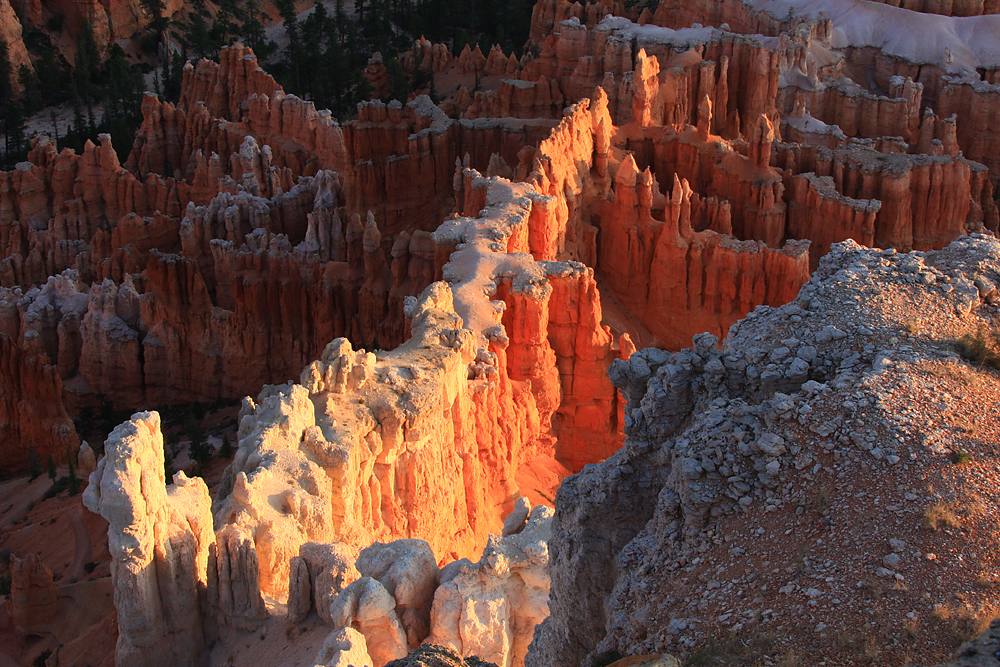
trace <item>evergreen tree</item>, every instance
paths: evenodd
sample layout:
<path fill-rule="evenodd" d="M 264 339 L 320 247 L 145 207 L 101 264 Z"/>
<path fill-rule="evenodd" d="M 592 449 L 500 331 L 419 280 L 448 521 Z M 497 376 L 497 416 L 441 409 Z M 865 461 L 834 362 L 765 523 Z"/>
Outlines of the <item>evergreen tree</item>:
<path fill-rule="evenodd" d="M 87 135 L 80 97 L 77 87 L 75 77 L 72 86 L 72 92 L 71 103 L 73 114 L 73 127 L 72 132 L 67 134 L 67 141 L 70 147 L 79 152 L 82 150 L 84 139 Z"/>
<path fill-rule="evenodd" d="M 77 92 L 85 104 L 90 105 L 95 101 L 95 87 L 94 83 L 99 74 L 100 68 L 100 60 L 96 44 L 94 40 L 92 30 L 88 23 L 83 23 L 80 29 L 77 44 L 76 64 L 74 70 L 74 78 Z"/>
<path fill-rule="evenodd" d="M 245 0 L 245 18 L 241 27 L 240 32 L 247 46 L 251 48 L 261 61 L 267 59 L 276 47 L 271 41 L 267 39 L 263 24 L 260 20 L 261 12 L 256 0 Z"/>
<path fill-rule="evenodd" d="M 149 26 L 151 30 L 157 33 L 161 33 L 166 30 L 169 24 L 169 19 L 163 15 L 165 8 L 165 4 L 163 0 L 140 0 L 141 5 L 147 14 L 151 16 L 152 20 Z"/>
<path fill-rule="evenodd" d="M 80 491 L 80 481 L 75 473 L 74 462 L 71 453 L 67 450 L 68 472 L 67 480 L 70 495 L 73 496 L 77 495 Z"/>
<path fill-rule="evenodd" d="M 204 0 L 195 0 L 191 4 L 191 10 L 188 16 L 188 23 L 182 26 L 182 38 L 185 48 L 199 58 L 211 57 L 215 55 L 219 47 L 212 36 L 210 27 L 206 19 L 208 15 Z"/>
<path fill-rule="evenodd" d="M 48 476 L 52 481 L 56 481 L 57 472 L 57 468 L 56 463 L 53 456 L 49 453 L 47 460 L 47 472 Z"/>
<path fill-rule="evenodd" d="M 210 37 L 216 44 L 223 45 L 230 43 L 230 39 L 238 33 L 238 28 L 233 19 L 236 11 L 236 7 L 233 0 L 222 0 L 210 30 Z"/>
<path fill-rule="evenodd" d="M 134 133 L 141 122 L 141 104 L 144 91 L 144 84 L 140 71 L 127 62 L 125 52 L 116 44 L 109 50 L 110 56 L 105 65 L 108 75 L 108 85 L 102 126 L 111 134 L 113 147 L 124 153 L 118 157 L 123 158 L 132 147 Z"/>
<path fill-rule="evenodd" d="M 23 63 L 18 70 L 18 81 L 21 86 L 23 91 L 21 101 L 22 107 L 26 115 L 31 115 L 42 109 L 44 105 L 44 101 L 41 94 L 40 85 L 39 81 L 34 72 Z"/>
<path fill-rule="evenodd" d="M 227 434 L 223 434 L 222 444 L 220 450 L 220 457 L 226 459 L 232 458 L 233 452 L 233 448 L 230 440 Z"/>
<path fill-rule="evenodd" d="M 58 54 L 56 48 L 49 48 L 43 50 L 40 58 L 35 61 L 35 70 L 38 87 L 44 106 L 50 106 L 62 103 L 69 99 L 70 95 L 71 79 L 70 68 L 64 59 Z"/>
<path fill-rule="evenodd" d="M 7 112 L 5 121 L 6 141 L 5 149 L 6 153 L 6 161 L 10 166 L 21 161 L 26 157 L 27 145 L 25 134 L 24 117 L 21 104 L 11 99 L 6 106 Z"/>

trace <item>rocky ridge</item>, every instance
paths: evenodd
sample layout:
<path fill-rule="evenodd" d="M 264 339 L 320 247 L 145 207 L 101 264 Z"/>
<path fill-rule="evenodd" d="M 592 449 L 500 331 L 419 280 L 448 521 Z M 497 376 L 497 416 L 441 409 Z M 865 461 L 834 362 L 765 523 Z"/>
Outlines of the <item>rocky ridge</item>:
<path fill-rule="evenodd" d="M 963 335 L 993 325 L 1000 246 L 994 239 L 975 236 L 930 253 L 869 250 L 850 242 L 835 245 L 794 301 L 779 308 L 759 308 L 733 327 L 719 350 L 713 335 L 696 336 L 694 348 L 674 354 L 649 348 L 612 367 L 612 379 L 626 396 L 626 444 L 614 456 L 566 480 L 558 494 L 551 549 L 551 615 L 538 629 L 526 665 L 583 661 L 587 654 L 613 648 L 626 654 L 693 650 L 710 640 L 767 631 L 778 640 L 768 653 L 852 665 L 867 650 L 885 664 L 946 660 L 959 640 L 976 635 L 994 612 L 996 567 L 989 544 L 996 538 L 995 429 L 979 408 L 997 391 L 994 372 L 958 357 L 951 345 Z"/>

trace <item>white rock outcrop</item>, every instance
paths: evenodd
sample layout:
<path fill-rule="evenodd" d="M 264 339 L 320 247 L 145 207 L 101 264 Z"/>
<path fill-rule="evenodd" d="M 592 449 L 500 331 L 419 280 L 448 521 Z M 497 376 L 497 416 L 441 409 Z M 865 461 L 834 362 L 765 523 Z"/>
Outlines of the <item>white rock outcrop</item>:
<path fill-rule="evenodd" d="M 364 636 L 368 653 L 374 667 L 382 667 L 388 662 L 408 655 L 409 648 L 405 632 L 396 612 L 396 603 L 394 598 L 378 580 L 370 577 L 362 577 L 345 588 L 337 597 L 331 606 L 331 613 L 335 629 L 353 628 Z"/>
<path fill-rule="evenodd" d="M 491 536 L 480 561 L 474 564 L 458 561 L 442 569 L 442 583 L 435 593 L 431 619 L 432 631 L 426 642 L 452 648 L 463 656 L 476 656 L 502 667 L 522 667 L 536 625 L 548 616 L 549 577 L 547 568 L 549 557 L 548 545 L 554 510 L 539 505 L 531 513 L 521 531 L 503 537 Z M 511 526 L 518 523 L 516 514 L 512 514 Z"/>
<path fill-rule="evenodd" d="M 115 607 L 118 611 L 118 637 L 115 660 L 118 667 L 151 667 L 164 664 L 196 664 L 204 647 L 200 598 L 205 593 L 208 552 L 214 541 L 208 489 L 200 478 L 188 479 L 183 472 L 177 473 L 170 488 L 165 485 L 163 443 L 158 412 L 141 412 L 114 429 L 105 443 L 105 454 L 90 477 L 83 499 L 86 506 L 109 521 L 108 534 Z"/>
<path fill-rule="evenodd" d="M 352 628 L 348 627 L 333 632 L 326 639 L 316 659 L 317 667 L 374 667 L 369 655 L 364 635 Z"/>
<path fill-rule="evenodd" d="M 322 468 L 307 457 L 299 448 L 304 433 L 316 423 L 315 409 L 307 391 L 299 385 L 265 386 L 256 401 L 246 397 L 240 413 L 239 447 L 233 461 L 226 470 L 213 506 L 216 526 L 231 524 L 246 529 L 253 541 L 260 571 L 259 584 L 262 591 L 277 595 L 285 593 L 289 578 L 289 563 L 306 541 L 331 542 L 334 534 L 330 483 Z"/>
<path fill-rule="evenodd" d="M 290 565 L 289 594 L 287 608 L 289 621 L 297 623 L 305 619 L 314 607 L 320 617 L 331 624 L 330 607 L 335 598 L 342 590 L 361 577 L 355 565 L 357 551 L 343 543 L 322 544 L 310 542 L 302 545 L 299 550 L 299 555 L 293 558 Z"/>
<path fill-rule="evenodd" d="M 386 543 L 376 543 L 360 551 L 356 566 L 361 575 L 377 579 L 393 597 L 396 603 L 395 610 L 405 631 L 410 648 L 415 648 L 430 632 L 430 613 L 435 591 L 438 585 L 439 571 L 433 551 L 425 540 L 407 539 Z"/>

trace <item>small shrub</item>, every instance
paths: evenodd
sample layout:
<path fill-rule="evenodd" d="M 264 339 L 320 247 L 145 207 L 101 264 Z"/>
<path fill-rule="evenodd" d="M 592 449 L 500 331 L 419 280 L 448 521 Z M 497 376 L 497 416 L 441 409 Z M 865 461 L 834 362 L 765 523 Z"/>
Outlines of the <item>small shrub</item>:
<path fill-rule="evenodd" d="M 877 638 L 873 635 L 869 635 L 865 640 L 864 645 L 864 654 L 869 660 L 874 661 L 877 659 L 881 652 L 881 647 Z"/>
<path fill-rule="evenodd" d="M 993 616 L 984 605 L 974 607 L 966 602 L 959 606 L 952 608 L 944 604 L 936 605 L 933 611 L 934 616 L 943 623 L 948 624 L 954 636 L 956 643 L 960 644 L 973 639 L 983 632 L 988 627 Z"/>
<path fill-rule="evenodd" d="M 65 24 L 65 16 L 61 13 L 56 13 L 51 17 L 50 17 L 46 23 L 46 27 L 49 31 L 57 34 L 62 32 Z"/>
<path fill-rule="evenodd" d="M 924 524 L 926 528 L 936 531 L 940 526 L 957 528 L 961 525 L 952 505 L 941 502 L 931 503 L 925 510 L 924 517 Z"/>
<path fill-rule="evenodd" d="M 964 450 L 956 450 L 951 453 L 951 459 L 953 464 L 960 465 L 969 463 L 970 459 L 970 453 Z"/>
<path fill-rule="evenodd" d="M 964 504 L 964 514 L 969 517 L 974 517 L 980 515 L 988 509 L 981 497 L 976 494 L 971 494 L 966 497 Z"/>
<path fill-rule="evenodd" d="M 1000 354 L 997 353 L 997 349 L 1000 345 L 1000 334 L 996 330 L 990 331 L 982 325 L 975 334 L 965 334 L 957 343 L 957 350 L 962 357 L 980 367 L 987 366 L 996 369 L 1000 369 Z"/>

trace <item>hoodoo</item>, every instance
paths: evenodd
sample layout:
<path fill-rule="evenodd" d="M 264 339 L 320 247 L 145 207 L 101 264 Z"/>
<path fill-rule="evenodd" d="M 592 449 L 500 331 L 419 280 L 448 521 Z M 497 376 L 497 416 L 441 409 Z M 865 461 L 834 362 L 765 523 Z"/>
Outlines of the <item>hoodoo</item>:
<path fill-rule="evenodd" d="M 1000 7 L 976 3 L 723 0 L 716 3 L 537 0 L 523 49 L 416 39 L 398 58 L 372 54 L 360 88 L 373 94 L 344 119 L 284 89 L 242 42 L 221 47 L 218 58 L 168 64 L 177 96 L 146 94 L 128 156 L 101 133 L 77 152 L 36 136 L 25 159 L 0 175 L 0 467 L 17 478 L 0 485 L 0 577 L 9 565 L 8 625 L 0 624 L 0 663 L 15 645 L 28 664 L 395 666 L 418 664 L 514 667 L 669 664 L 714 653 L 720 664 L 933 664 L 985 629 L 998 608 L 995 518 L 998 434 L 989 416 L 998 386 L 999 216 L 994 193 L 1000 177 Z M 10 64 L 34 66 L 25 46 L 58 9 L 69 35 L 89 22 L 96 45 L 122 41 L 186 8 L 106 3 L 61 8 L 0 2 L 0 32 Z M 118 411 L 133 414 L 98 443 L 88 434 Z M 341 22 L 384 9 L 337 6 Z M 415 90 L 405 99 L 387 101 L 404 80 Z M 174 42 L 157 32 L 165 59 Z"/>

